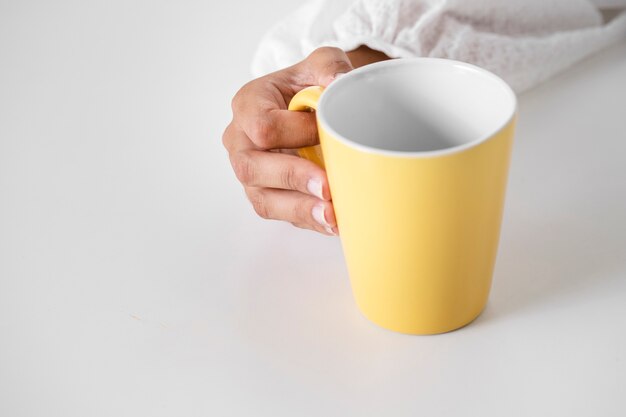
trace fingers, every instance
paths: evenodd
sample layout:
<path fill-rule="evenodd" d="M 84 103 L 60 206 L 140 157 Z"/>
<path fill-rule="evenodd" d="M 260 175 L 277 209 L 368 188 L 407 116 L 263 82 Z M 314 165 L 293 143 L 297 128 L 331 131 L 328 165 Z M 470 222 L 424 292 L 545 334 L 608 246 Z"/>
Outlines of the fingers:
<path fill-rule="evenodd" d="M 338 48 L 332 47 L 321 47 L 312 52 L 306 59 L 297 65 L 303 71 L 309 76 L 308 85 L 314 85 L 327 86 L 335 79 L 337 75 L 347 73 L 353 69 L 350 60 L 344 51 Z"/>
<path fill-rule="evenodd" d="M 315 113 L 303 112 L 294 112 L 286 109 L 286 103 L 282 109 L 276 103 L 260 105 L 258 98 L 266 93 L 267 86 L 261 83 L 250 83 L 240 90 L 233 100 L 232 105 L 234 121 L 244 132 L 258 149 L 295 148 L 310 146 L 319 143 L 315 117 Z"/>
<path fill-rule="evenodd" d="M 297 112 L 278 109 L 261 114 L 256 117 L 239 120 L 239 124 L 255 145 L 260 149 L 275 149 L 279 148 L 292 149 L 315 145 L 319 143 L 315 117 L 315 113 L 303 112 Z"/>
<path fill-rule="evenodd" d="M 320 232 L 327 235 L 337 235 L 337 227 L 332 205 L 331 201 L 322 201 L 314 197 L 295 191 L 265 188 L 247 187 L 246 193 L 255 210 L 259 216 L 265 219 L 283 220 L 291 223 L 299 227 L 306 228 Z"/>
<path fill-rule="evenodd" d="M 234 171 L 239 181 L 246 187 L 256 187 L 275 188 L 299 191 L 303 193 L 312 195 L 323 200 L 331 200 L 330 192 L 326 172 L 320 167 L 309 160 L 285 153 L 269 152 L 256 149 L 242 130 L 232 124 L 227 127 L 223 137 L 224 145 L 229 152 L 229 157 Z"/>
<path fill-rule="evenodd" d="M 337 235 L 338 231 L 326 175 L 324 170 L 310 161 L 290 154 L 257 150 L 241 130 L 231 123 L 224 133 L 223 142 L 229 153 L 231 162 L 238 179 L 242 182 L 247 195 L 258 215 L 264 218 L 287 221 L 299 227 L 314 230 L 327 235 Z"/>
<path fill-rule="evenodd" d="M 283 72 L 271 74 L 248 83 L 239 90 L 232 101 L 234 120 L 258 149 L 297 148 L 315 145 L 319 143 L 314 114 L 306 112 L 293 112 L 286 110 L 288 102 L 296 92 L 307 86 L 314 85 L 328 86 L 338 74 L 349 72 L 352 68 L 349 58 L 341 49 L 332 47 L 323 47 L 317 49 L 301 62 Z"/>
<path fill-rule="evenodd" d="M 289 112 L 286 105 L 296 93 L 306 86 L 315 85 L 326 86 L 334 80 L 338 74 L 350 71 L 352 67 L 346 54 L 338 48 L 324 47 L 316 50 L 305 60 L 293 66 L 249 82 L 240 89 L 232 100 L 233 120 L 224 132 L 223 143 L 228 151 L 234 169 L 256 211 L 261 217 L 288 221 L 299 227 L 304 227 L 327 234 L 336 234 L 337 230 L 329 188 L 325 171 L 310 161 L 285 153 L 279 152 L 310 146 L 319 143 L 314 113 L 304 112 Z"/>
<path fill-rule="evenodd" d="M 244 186 L 253 187 L 275 188 L 288 190 L 292 190 L 311 195 L 323 200 L 330 200 L 330 193 L 325 171 L 313 162 L 293 155 L 255 150 L 244 150 L 233 153 L 230 157 L 233 168 L 238 179 Z"/>

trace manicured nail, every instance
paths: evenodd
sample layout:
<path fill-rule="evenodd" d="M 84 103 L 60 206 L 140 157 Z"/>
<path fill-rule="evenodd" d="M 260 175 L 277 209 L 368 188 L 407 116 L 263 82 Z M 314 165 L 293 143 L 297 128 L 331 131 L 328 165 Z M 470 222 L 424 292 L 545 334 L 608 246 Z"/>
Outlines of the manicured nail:
<path fill-rule="evenodd" d="M 320 179 L 311 178 L 307 183 L 307 189 L 310 193 L 323 200 L 324 199 L 322 191 L 322 183 Z"/>
<path fill-rule="evenodd" d="M 327 229 L 330 229 L 330 226 L 327 221 L 325 217 L 325 209 L 323 204 L 318 204 L 313 207 L 312 212 L 312 216 L 316 222 Z"/>
<path fill-rule="evenodd" d="M 327 226 L 326 228 L 325 226 L 325 231 L 330 234 L 334 236 L 337 236 L 337 234 L 334 230 L 334 228 L 331 228 Z"/>

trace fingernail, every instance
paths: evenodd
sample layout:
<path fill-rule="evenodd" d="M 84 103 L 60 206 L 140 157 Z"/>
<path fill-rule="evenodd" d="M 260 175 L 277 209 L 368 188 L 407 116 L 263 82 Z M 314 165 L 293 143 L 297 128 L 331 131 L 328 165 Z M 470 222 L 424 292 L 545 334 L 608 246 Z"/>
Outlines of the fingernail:
<path fill-rule="evenodd" d="M 307 183 L 307 189 L 310 193 L 323 200 L 324 199 L 322 191 L 322 183 L 320 179 L 310 179 Z"/>
<path fill-rule="evenodd" d="M 330 226 L 326 220 L 325 215 L 325 209 L 323 204 L 318 204 L 313 207 L 312 212 L 312 216 L 316 222 L 322 226 L 324 226 L 327 230 L 330 229 Z"/>

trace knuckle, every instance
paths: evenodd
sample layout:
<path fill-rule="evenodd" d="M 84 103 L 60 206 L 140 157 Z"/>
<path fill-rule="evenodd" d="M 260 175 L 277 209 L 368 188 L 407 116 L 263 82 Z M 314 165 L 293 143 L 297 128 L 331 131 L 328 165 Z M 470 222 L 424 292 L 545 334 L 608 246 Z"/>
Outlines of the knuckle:
<path fill-rule="evenodd" d="M 257 215 L 264 219 L 270 219 L 270 212 L 265 198 L 262 192 L 252 192 L 247 195 Z"/>
<path fill-rule="evenodd" d="M 242 151 L 234 153 L 231 157 L 231 163 L 236 176 L 239 181 L 243 184 L 249 184 L 253 182 L 255 178 L 255 173 L 254 164 L 248 152 Z"/>
<path fill-rule="evenodd" d="M 233 97 L 231 101 L 231 108 L 233 115 L 234 115 L 238 113 L 240 108 L 241 108 L 241 95 L 242 89 L 240 89 Z"/>
<path fill-rule="evenodd" d="M 283 185 L 286 189 L 299 190 L 298 184 L 299 182 L 297 176 L 297 171 L 294 166 L 290 164 L 286 166 L 286 168 L 282 171 L 281 176 L 281 181 Z"/>
<path fill-rule="evenodd" d="M 317 83 L 324 83 L 324 81 L 327 77 L 331 77 L 338 72 L 348 72 L 352 69 L 348 56 L 340 49 L 335 47 L 325 46 L 317 49 L 311 53 L 306 61 L 308 70 Z"/>
<path fill-rule="evenodd" d="M 321 46 L 323 47 L 319 47 L 312 52 L 310 56 L 319 57 L 328 57 L 335 56 L 339 54 L 343 54 L 343 52 L 340 48 L 329 46 Z"/>
<path fill-rule="evenodd" d="M 256 145 L 264 149 L 268 149 L 272 147 L 273 125 L 270 119 L 265 117 L 258 117 L 252 126 L 251 139 Z"/>
<path fill-rule="evenodd" d="M 228 150 L 231 144 L 231 138 L 232 122 L 228 124 L 228 125 L 225 129 L 222 135 L 222 143 L 224 147 Z"/>
<path fill-rule="evenodd" d="M 250 86 L 250 81 L 241 87 L 233 97 L 231 101 L 231 109 L 233 114 L 237 114 L 243 109 L 244 105 L 244 101 Z"/>

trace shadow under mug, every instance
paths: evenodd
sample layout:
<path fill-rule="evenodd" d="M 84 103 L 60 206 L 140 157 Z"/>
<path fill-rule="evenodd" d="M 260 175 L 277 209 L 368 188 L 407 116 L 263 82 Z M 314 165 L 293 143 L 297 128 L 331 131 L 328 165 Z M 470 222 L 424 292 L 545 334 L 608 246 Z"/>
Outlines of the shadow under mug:
<path fill-rule="evenodd" d="M 413 58 L 384 61 L 359 68 L 334 81 L 328 88 L 309 87 L 296 94 L 289 105 L 291 111 L 315 110 L 321 145 L 300 149 L 300 155 L 317 163 L 326 169 L 344 254 L 355 299 L 365 316 L 382 327 L 408 334 L 436 334 L 460 328 L 475 319 L 485 307 L 489 294 L 498 246 L 517 107 L 515 94 L 505 82 L 490 72 L 466 63 L 436 58 Z"/>

